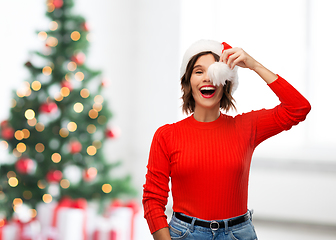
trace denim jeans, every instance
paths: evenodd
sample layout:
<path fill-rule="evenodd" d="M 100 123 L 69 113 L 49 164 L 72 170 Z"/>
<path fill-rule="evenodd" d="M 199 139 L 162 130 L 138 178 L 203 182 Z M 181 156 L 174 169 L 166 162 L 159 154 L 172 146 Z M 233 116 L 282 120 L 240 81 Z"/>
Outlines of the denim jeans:
<path fill-rule="evenodd" d="M 172 240 L 233 240 L 257 240 L 257 236 L 252 223 L 251 218 L 245 222 L 229 227 L 227 223 L 230 219 L 226 219 L 217 221 L 217 222 L 221 222 L 221 221 L 225 223 L 225 228 L 220 228 L 216 230 L 211 230 L 210 228 L 194 225 L 194 223 L 197 218 L 193 218 L 192 224 L 187 223 L 176 218 L 174 214 L 173 214 L 172 218 L 169 224 L 169 230 Z M 250 211 L 248 212 L 252 215 Z M 232 219 L 236 218 L 231 218 Z"/>

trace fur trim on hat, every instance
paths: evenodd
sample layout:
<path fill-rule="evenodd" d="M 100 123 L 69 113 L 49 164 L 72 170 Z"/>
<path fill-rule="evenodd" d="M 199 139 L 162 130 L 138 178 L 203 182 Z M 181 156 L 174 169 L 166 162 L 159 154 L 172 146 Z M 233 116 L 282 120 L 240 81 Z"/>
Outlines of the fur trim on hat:
<path fill-rule="evenodd" d="M 180 78 L 182 78 L 186 71 L 187 66 L 192 57 L 202 52 L 210 51 L 220 56 L 221 56 L 224 47 L 222 46 L 225 44 L 226 48 L 232 48 L 228 44 L 219 42 L 211 40 L 199 40 L 190 46 L 185 53 L 182 62 L 180 72 Z M 238 82 L 237 67 L 232 70 L 226 64 L 222 62 L 216 62 L 209 67 L 208 71 L 208 75 L 211 81 L 216 85 L 221 85 L 219 84 L 225 85 L 226 81 L 231 81 L 233 85 L 232 94 L 236 90 L 238 86 Z"/>

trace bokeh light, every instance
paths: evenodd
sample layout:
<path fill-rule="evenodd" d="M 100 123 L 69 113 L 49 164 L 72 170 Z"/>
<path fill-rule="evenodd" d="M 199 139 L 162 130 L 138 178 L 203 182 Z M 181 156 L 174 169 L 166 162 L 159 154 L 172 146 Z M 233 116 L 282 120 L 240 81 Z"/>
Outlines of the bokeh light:
<path fill-rule="evenodd" d="M 96 126 L 93 124 L 89 124 L 87 127 L 87 132 L 91 134 L 94 134 L 92 133 L 96 132 Z"/>
<path fill-rule="evenodd" d="M 67 125 L 68 130 L 71 132 L 73 132 L 77 130 L 77 124 L 74 122 L 69 122 Z"/>
<path fill-rule="evenodd" d="M 71 34 L 71 39 L 74 41 L 78 41 L 80 39 L 81 35 L 78 31 L 73 31 Z"/>
<path fill-rule="evenodd" d="M 48 35 L 47 34 L 45 31 L 42 31 L 38 33 L 38 38 L 42 41 L 46 40 Z"/>
<path fill-rule="evenodd" d="M 27 122 L 29 126 L 33 126 L 32 127 L 36 125 L 37 121 L 36 118 L 32 118 L 34 119 L 29 119 Z"/>
<path fill-rule="evenodd" d="M 34 118 L 35 117 L 35 113 L 32 109 L 28 109 L 25 111 L 25 115 L 26 119 L 30 120 Z"/>
<path fill-rule="evenodd" d="M 20 141 L 21 140 L 24 138 L 24 134 L 21 130 L 17 130 L 16 132 L 15 130 L 14 136 L 16 139 Z"/>
<path fill-rule="evenodd" d="M 52 196 L 49 194 L 44 194 L 42 197 L 43 202 L 48 203 L 50 203 L 52 200 Z"/>
<path fill-rule="evenodd" d="M 28 200 L 32 198 L 32 192 L 28 190 L 25 190 L 23 193 L 23 197 Z"/>
<path fill-rule="evenodd" d="M 56 47 L 58 44 L 58 39 L 54 37 L 48 37 L 46 43 L 48 46 L 52 47 Z"/>
<path fill-rule="evenodd" d="M 26 151 L 26 145 L 23 143 L 21 142 L 17 144 L 16 148 L 18 152 L 22 153 Z"/>
<path fill-rule="evenodd" d="M 64 138 L 65 138 L 69 135 L 69 131 L 65 128 L 61 128 L 59 131 L 59 135 Z"/>
<path fill-rule="evenodd" d="M 64 189 L 66 189 L 70 187 L 70 181 L 66 179 L 62 179 L 60 182 L 60 186 Z"/>
<path fill-rule="evenodd" d="M 70 92 L 70 89 L 67 87 L 62 87 L 60 92 L 61 94 L 61 96 L 65 97 L 69 96 Z"/>
<path fill-rule="evenodd" d="M 31 88 L 35 91 L 39 91 L 41 88 L 41 83 L 38 81 L 34 81 L 33 83 L 32 81 Z"/>
<path fill-rule="evenodd" d="M 44 180 L 40 180 L 37 182 L 37 186 L 41 189 L 45 189 L 47 184 L 46 183 Z"/>
<path fill-rule="evenodd" d="M 27 129 L 22 129 L 22 132 L 24 136 L 22 136 L 26 139 L 30 137 L 30 131 Z"/>
<path fill-rule="evenodd" d="M 106 184 L 102 185 L 102 191 L 105 193 L 110 193 L 112 190 L 112 186 L 109 184 Z"/>
<path fill-rule="evenodd" d="M 87 150 L 88 155 L 92 156 L 96 154 L 97 150 L 95 146 L 92 145 L 88 147 Z"/>
<path fill-rule="evenodd" d="M 61 160 L 61 155 L 58 153 L 54 153 L 53 155 L 52 153 L 51 160 L 55 163 L 59 163 Z"/>
<path fill-rule="evenodd" d="M 52 21 L 51 23 L 50 21 L 49 28 L 52 32 L 53 31 L 57 30 L 58 26 L 58 23 L 56 21 Z"/>
<path fill-rule="evenodd" d="M 73 108 L 76 113 L 79 113 L 83 111 L 84 107 L 82 103 L 78 102 L 74 104 Z"/>
<path fill-rule="evenodd" d="M 90 91 L 87 89 L 85 88 L 81 90 L 80 93 L 80 94 L 82 98 L 86 98 L 90 96 Z"/>
<path fill-rule="evenodd" d="M 77 68 L 77 64 L 76 63 L 72 61 L 73 62 L 69 62 L 67 66 L 68 70 L 71 71 L 75 71 Z"/>
<path fill-rule="evenodd" d="M 35 150 L 40 153 L 41 153 L 45 150 L 45 146 L 41 143 L 37 143 L 35 146 Z"/>
<path fill-rule="evenodd" d="M 52 72 L 52 68 L 50 66 L 46 66 L 42 69 L 42 73 L 47 76 L 49 76 Z"/>
<path fill-rule="evenodd" d="M 85 76 L 84 77 L 84 73 L 80 72 L 77 72 L 75 75 L 75 79 L 78 81 L 83 81 Z"/>
<path fill-rule="evenodd" d="M 91 119 L 94 119 L 98 117 L 98 111 L 94 109 L 92 109 L 88 112 L 90 113 L 88 114 Z"/>
<path fill-rule="evenodd" d="M 18 179 L 15 177 L 10 177 L 8 180 L 8 185 L 12 187 L 16 187 L 18 184 Z"/>
<path fill-rule="evenodd" d="M 44 130 L 45 126 L 41 123 L 37 123 L 35 126 L 35 128 L 38 132 L 42 132 Z"/>

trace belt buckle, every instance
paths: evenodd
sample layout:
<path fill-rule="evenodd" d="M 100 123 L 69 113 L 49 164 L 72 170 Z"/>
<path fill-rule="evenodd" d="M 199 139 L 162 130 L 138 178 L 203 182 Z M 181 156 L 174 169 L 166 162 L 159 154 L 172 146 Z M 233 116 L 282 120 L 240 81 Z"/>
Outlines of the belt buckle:
<path fill-rule="evenodd" d="M 211 221 L 210 225 L 210 229 L 214 231 L 218 230 L 220 226 L 220 224 L 216 221 Z M 213 224 L 215 224 L 217 225 L 213 227 Z"/>

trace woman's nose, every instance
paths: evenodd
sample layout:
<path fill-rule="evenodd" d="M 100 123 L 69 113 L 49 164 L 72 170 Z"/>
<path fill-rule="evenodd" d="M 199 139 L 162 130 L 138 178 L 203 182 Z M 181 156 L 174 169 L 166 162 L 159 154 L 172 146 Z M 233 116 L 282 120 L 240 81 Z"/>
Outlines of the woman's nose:
<path fill-rule="evenodd" d="M 206 82 L 210 82 L 210 79 L 208 75 L 208 72 L 205 72 L 204 75 L 203 81 Z"/>

